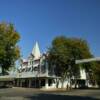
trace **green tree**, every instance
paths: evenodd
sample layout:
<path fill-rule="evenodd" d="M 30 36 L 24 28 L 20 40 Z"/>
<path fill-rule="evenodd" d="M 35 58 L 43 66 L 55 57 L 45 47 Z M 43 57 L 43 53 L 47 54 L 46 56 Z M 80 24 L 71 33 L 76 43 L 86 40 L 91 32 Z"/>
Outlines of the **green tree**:
<path fill-rule="evenodd" d="M 95 65 L 92 67 L 93 71 L 93 77 L 95 81 L 96 79 L 96 82 L 100 88 L 100 62 L 94 62 L 93 64 Z"/>
<path fill-rule="evenodd" d="M 2 74 L 5 74 L 7 70 L 9 70 L 10 67 L 14 67 L 15 63 L 15 62 L 20 56 L 20 51 L 18 45 L 17 47 L 17 42 L 18 42 L 20 38 L 19 34 L 15 29 L 13 25 L 13 24 L 4 23 L 0 23 L 0 66 L 2 69 Z"/>
<path fill-rule="evenodd" d="M 48 61 L 52 68 L 52 65 L 56 65 L 55 72 L 57 73 L 55 74 L 62 77 L 62 84 L 63 86 L 63 82 L 67 75 L 70 79 L 73 76 L 75 76 L 75 78 L 79 77 L 79 70 L 80 70 L 79 66 L 75 64 L 75 60 L 77 59 L 81 59 L 93 57 L 92 56 L 90 52 L 89 47 L 86 41 L 82 39 L 76 38 L 69 38 L 62 36 L 61 36 L 54 38 L 54 40 L 52 42 L 52 44 L 48 51 L 49 53 Z"/>

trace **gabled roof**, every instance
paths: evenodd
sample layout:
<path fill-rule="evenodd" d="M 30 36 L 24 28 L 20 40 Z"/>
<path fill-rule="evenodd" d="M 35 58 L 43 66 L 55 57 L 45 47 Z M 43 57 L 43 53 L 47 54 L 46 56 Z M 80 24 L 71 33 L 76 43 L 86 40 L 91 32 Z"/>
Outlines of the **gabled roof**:
<path fill-rule="evenodd" d="M 34 47 L 32 51 L 32 55 L 34 56 L 34 60 L 41 58 L 39 57 L 41 56 L 39 46 L 37 41 L 35 45 L 34 46 Z"/>

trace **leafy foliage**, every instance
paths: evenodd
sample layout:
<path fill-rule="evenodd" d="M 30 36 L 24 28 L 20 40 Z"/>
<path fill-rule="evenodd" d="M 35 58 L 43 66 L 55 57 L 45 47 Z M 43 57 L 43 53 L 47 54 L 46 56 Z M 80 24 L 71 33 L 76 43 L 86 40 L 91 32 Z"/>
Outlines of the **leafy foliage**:
<path fill-rule="evenodd" d="M 77 38 L 69 38 L 62 36 L 58 36 L 60 37 L 56 37 L 52 42 L 52 44 L 48 51 L 49 53 L 49 57 L 48 62 L 52 64 L 50 65 L 56 65 L 56 69 L 55 70 L 57 75 L 60 76 L 64 77 L 65 74 L 65 77 L 70 70 L 70 72 L 71 74 L 77 77 L 79 76 L 79 68 L 77 64 L 76 66 L 74 61 L 77 59 L 81 59 L 88 58 L 92 57 L 92 53 L 91 55 L 87 42 L 85 40 Z"/>
<path fill-rule="evenodd" d="M 3 75 L 6 71 L 7 70 L 11 67 L 14 67 L 15 61 L 19 58 L 20 54 L 20 51 L 18 45 L 17 47 L 17 42 L 18 42 L 20 38 L 19 34 L 15 29 L 13 25 L 13 24 L 4 23 L 0 23 L 0 67 L 2 67 L 2 69 Z"/>
<path fill-rule="evenodd" d="M 93 71 L 93 73 L 94 75 L 93 74 L 95 81 L 96 79 L 97 84 L 100 86 L 100 62 L 94 62 L 94 66 L 92 67 Z"/>

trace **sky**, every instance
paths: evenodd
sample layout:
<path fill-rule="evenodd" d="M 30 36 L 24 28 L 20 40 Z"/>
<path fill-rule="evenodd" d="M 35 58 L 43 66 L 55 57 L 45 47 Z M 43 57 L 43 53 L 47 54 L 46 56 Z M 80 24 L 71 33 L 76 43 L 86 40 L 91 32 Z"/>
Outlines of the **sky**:
<path fill-rule="evenodd" d="M 68 37 L 73 37 L 82 38 L 86 40 L 87 40 L 88 43 L 91 51 L 94 56 L 99 57 L 100 55 L 100 0 L 0 0 L 0 22 L 5 21 L 3 22 L 13 23 L 15 27 L 15 28 L 19 33 L 21 37 L 19 42 L 18 44 L 21 50 L 21 56 L 25 58 L 30 54 L 34 45 L 36 41 L 38 42 L 40 47 L 41 53 L 46 52 L 47 48 L 51 45 L 52 40 L 57 36 L 61 36 L 62 35 Z"/>

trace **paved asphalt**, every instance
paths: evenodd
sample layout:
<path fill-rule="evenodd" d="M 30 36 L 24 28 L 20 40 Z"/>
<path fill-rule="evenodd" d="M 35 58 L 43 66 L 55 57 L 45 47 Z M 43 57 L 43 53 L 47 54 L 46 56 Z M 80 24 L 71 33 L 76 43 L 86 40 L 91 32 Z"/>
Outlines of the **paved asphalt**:
<path fill-rule="evenodd" d="M 0 89 L 0 100 L 100 100 L 100 90 L 98 89 L 85 89 L 79 90 L 81 89 L 74 90 L 76 89 L 69 91 L 60 91 L 62 90 L 56 91 L 58 90 L 53 91 L 49 90 L 51 91 L 45 91 L 37 89 L 27 88 L 3 88 L 5 89 Z"/>

